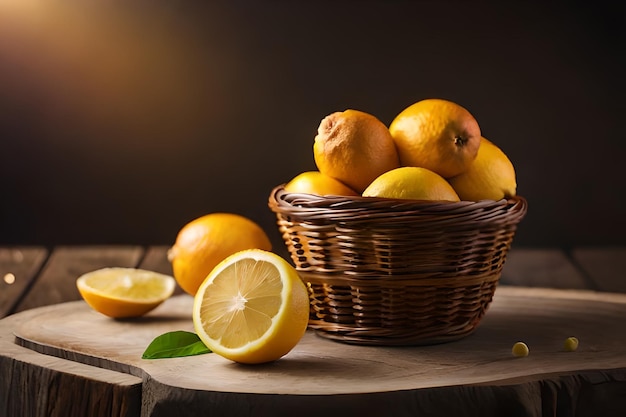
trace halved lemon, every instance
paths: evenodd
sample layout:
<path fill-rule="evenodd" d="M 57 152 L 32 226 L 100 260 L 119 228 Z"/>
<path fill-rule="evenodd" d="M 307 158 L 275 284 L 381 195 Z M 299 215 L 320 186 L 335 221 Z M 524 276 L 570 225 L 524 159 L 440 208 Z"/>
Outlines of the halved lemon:
<path fill-rule="evenodd" d="M 84 274 L 77 279 L 76 284 L 81 295 L 90 307 L 99 312 L 113 318 L 135 317 L 140 316 L 154 309 L 173 294 L 176 284 L 174 278 L 170 276 L 151 271 L 132 268 L 112 267 L 97 270 Z"/>
<path fill-rule="evenodd" d="M 305 333 L 308 323 L 310 306 L 307 289 L 294 267 L 281 257 L 271 252 L 258 249 L 251 249 L 238 252 L 228 257 L 215 267 L 200 287 L 194 299 L 193 320 L 195 331 L 202 341 L 214 352 L 235 362 L 251 364 L 269 362 L 279 359 L 293 349 Z"/>

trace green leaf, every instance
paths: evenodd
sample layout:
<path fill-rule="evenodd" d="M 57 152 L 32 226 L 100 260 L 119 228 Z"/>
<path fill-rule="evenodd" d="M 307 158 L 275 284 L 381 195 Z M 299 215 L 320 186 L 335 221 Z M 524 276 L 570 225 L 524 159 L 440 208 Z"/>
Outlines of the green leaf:
<path fill-rule="evenodd" d="M 169 358 L 191 356 L 203 354 L 211 352 L 195 333 L 184 331 L 172 331 L 159 336 L 154 339 L 146 349 L 142 356 L 142 359 L 150 359 Z"/>

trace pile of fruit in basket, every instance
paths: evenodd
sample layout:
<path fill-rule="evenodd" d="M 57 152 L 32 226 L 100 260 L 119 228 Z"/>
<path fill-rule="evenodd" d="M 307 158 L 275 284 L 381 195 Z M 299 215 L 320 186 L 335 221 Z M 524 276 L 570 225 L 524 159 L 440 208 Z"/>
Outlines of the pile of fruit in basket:
<path fill-rule="evenodd" d="M 285 190 L 289 192 L 334 195 L 397 198 L 424 200 L 459 201 L 498 200 L 516 195 L 516 180 L 514 166 L 504 152 L 492 142 L 481 136 L 480 128 L 476 120 L 468 110 L 453 102 L 441 99 L 425 99 L 411 105 L 398 114 L 388 127 L 373 115 L 361 111 L 353 110 L 331 113 L 320 122 L 313 148 L 314 158 L 318 171 L 309 171 L 299 174 L 286 184 Z"/>

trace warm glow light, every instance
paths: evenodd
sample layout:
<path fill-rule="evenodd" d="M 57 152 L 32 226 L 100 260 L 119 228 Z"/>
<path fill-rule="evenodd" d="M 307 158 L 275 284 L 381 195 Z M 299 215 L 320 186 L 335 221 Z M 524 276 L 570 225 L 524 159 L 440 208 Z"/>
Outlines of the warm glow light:
<path fill-rule="evenodd" d="M 36 112 L 41 115 L 40 125 L 52 132 L 66 125 L 87 132 L 106 131 L 107 146 L 127 149 L 134 146 L 143 152 L 156 150 L 157 138 L 185 137 L 184 131 L 193 132 L 211 109 L 197 95 L 210 78 L 197 58 L 200 46 L 193 43 L 182 20 L 156 5 L 142 7 L 122 2 L 97 1 L 93 2 L 49 0 L 0 0 L 0 61 L 5 63 L 4 83 L 9 87 L 4 96 L 27 103 L 37 103 Z M 55 139 L 55 146 L 60 148 L 72 138 L 88 141 L 92 134 L 62 135 Z M 77 144 L 71 142 L 66 148 L 74 150 Z"/>
<path fill-rule="evenodd" d="M 8 273 L 4 275 L 4 281 L 5 283 L 10 285 L 14 283 L 15 283 L 16 279 L 15 275 L 12 273 Z"/>

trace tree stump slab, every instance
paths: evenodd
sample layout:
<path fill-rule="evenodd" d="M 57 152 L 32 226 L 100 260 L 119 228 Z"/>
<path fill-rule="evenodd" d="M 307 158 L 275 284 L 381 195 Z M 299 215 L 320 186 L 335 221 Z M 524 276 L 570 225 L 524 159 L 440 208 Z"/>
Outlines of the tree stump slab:
<path fill-rule="evenodd" d="M 141 405 L 141 416 L 187 415 L 270 416 L 282 415 L 319 416 L 321 412 L 335 415 L 436 416 L 491 416 L 504 415 L 527 416 L 555 415 L 602 416 L 623 415 L 626 402 L 626 295 L 585 291 L 500 286 L 487 313 L 475 332 L 464 339 L 439 345 L 408 347 L 381 347 L 353 345 L 324 339 L 310 330 L 292 352 L 276 362 L 252 366 L 233 363 L 215 354 L 178 358 L 146 360 L 140 358 L 148 344 L 158 335 L 175 330 L 194 331 L 191 319 L 192 298 L 187 295 L 176 295 L 144 317 L 130 320 L 113 320 L 93 311 L 81 300 L 22 312 L 0 321 L 0 362 L 2 369 L 0 392 L 10 389 L 17 397 L 8 402 L 0 396 L 0 415 L 12 415 L 6 411 L 20 400 L 28 401 L 5 375 L 5 366 L 14 374 L 27 373 L 35 367 L 61 370 L 67 377 L 85 378 L 85 373 L 93 372 L 94 386 L 129 387 L 125 393 Z M 531 349 L 528 357 L 514 357 L 510 350 L 516 341 L 524 341 Z M 581 341 L 577 352 L 565 352 L 563 342 L 572 335 Z M 57 397 L 72 396 L 72 384 L 54 387 Z M 91 407 L 84 415 L 113 415 L 109 409 L 96 414 Z M 29 354 L 30 362 L 20 359 Z M 81 367 L 79 372 L 68 365 Z"/>

